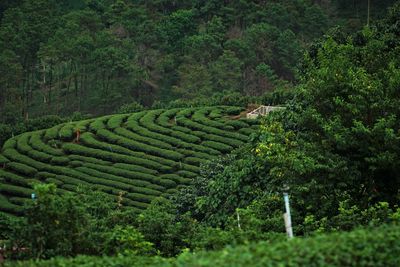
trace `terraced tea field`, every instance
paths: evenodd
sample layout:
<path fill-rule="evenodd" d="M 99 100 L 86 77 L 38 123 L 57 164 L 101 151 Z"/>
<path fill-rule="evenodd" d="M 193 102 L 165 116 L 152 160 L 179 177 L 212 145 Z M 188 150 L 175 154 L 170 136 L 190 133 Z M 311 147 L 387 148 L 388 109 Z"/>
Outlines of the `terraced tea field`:
<path fill-rule="evenodd" d="M 113 115 L 81 121 L 61 124 L 49 129 L 25 133 L 8 140 L 4 145 L 0 157 L 0 212 L 20 214 L 22 205 L 33 193 L 32 184 L 36 182 L 53 183 L 57 185 L 60 192 L 75 191 L 80 183 L 114 196 L 123 195 L 123 204 L 131 206 L 139 211 L 147 207 L 154 198 L 165 197 L 174 193 L 180 188 L 189 184 L 198 173 L 200 164 L 217 156 L 229 152 L 247 142 L 249 136 L 258 127 L 257 122 L 244 119 L 231 119 L 232 115 L 238 115 L 242 109 L 237 107 L 224 107 L 160 109 L 128 114 Z M 76 139 L 76 129 L 80 129 L 80 139 Z"/>

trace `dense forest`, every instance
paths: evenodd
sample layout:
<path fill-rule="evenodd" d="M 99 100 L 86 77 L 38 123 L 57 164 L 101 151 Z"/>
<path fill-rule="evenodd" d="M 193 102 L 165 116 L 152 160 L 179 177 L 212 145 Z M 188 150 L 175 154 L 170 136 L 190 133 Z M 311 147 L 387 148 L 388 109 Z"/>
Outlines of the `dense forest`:
<path fill-rule="evenodd" d="M 400 1 L 354 0 L 288 0 L 254 1 L 86 0 L 21 0 L 0 2 L 0 145 L 0 244 L 13 249 L 4 254 L 9 260 L 29 260 L 20 262 L 8 261 L 5 266 L 252 266 L 397 266 L 400 259 L 400 174 Z M 289 243 L 282 214 L 285 210 L 282 194 L 289 194 L 294 237 Z M 245 113 L 261 104 L 285 107 L 262 118 L 246 119 Z"/>
<path fill-rule="evenodd" d="M 359 28 L 367 22 L 366 1 L 299 1 L 295 0 L 275 1 L 120 1 L 105 0 L 99 1 L 80 0 L 68 1 L 41 0 L 37 1 L 2 1 L 0 8 L 0 63 L 1 83 L 0 100 L 1 120 L 6 123 L 50 114 L 67 116 L 75 112 L 97 115 L 111 113 L 123 104 L 135 101 L 148 107 L 157 102 L 166 102 L 180 98 L 189 99 L 217 93 L 237 92 L 248 95 L 260 95 L 277 87 L 284 87 L 297 81 L 297 68 L 305 50 L 313 40 L 322 36 L 328 28 L 339 23 L 350 31 Z M 371 18 L 379 17 L 391 1 L 372 1 Z"/>

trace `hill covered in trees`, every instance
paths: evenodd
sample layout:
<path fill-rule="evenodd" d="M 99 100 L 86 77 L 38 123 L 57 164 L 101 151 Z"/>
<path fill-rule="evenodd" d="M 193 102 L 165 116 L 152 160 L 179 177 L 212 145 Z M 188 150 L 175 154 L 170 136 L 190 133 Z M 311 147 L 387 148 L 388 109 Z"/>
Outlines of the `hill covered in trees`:
<path fill-rule="evenodd" d="M 249 95 L 260 95 L 277 87 L 284 87 L 296 81 L 296 71 L 304 50 L 313 40 L 320 37 L 331 26 L 339 21 L 350 29 L 358 28 L 366 23 L 366 1 L 300 1 L 296 0 L 274 1 L 141 1 L 113 0 L 92 1 L 88 0 L 58 1 L 51 0 L 27 1 L 2 1 L 0 8 L 0 85 L 0 118 L 2 122 L 14 123 L 22 118 L 32 118 L 50 114 L 68 116 L 77 111 L 84 114 L 105 115 L 114 111 L 122 104 L 136 101 L 148 107 L 159 101 L 166 102 L 179 98 L 189 99 L 221 92 L 238 92 Z M 373 18 L 379 16 L 392 1 L 372 1 L 371 13 Z"/>

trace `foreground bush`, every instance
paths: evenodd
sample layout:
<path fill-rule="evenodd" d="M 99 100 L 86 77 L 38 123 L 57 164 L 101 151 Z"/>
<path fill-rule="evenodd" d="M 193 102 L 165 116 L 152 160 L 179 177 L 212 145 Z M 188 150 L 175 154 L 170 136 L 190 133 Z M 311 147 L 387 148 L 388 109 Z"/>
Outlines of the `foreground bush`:
<path fill-rule="evenodd" d="M 148 258 L 131 256 L 132 257 L 98 258 L 81 256 L 73 259 L 66 259 L 58 258 L 47 261 L 32 262 L 11 262 L 5 265 L 19 267 L 76 266 L 228 266 L 335 266 L 398 266 L 400 254 L 400 226 L 393 225 L 370 229 L 362 229 L 351 232 L 336 233 L 303 239 L 298 238 L 288 241 L 283 241 L 275 243 L 263 242 L 232 248 L 227 248 L 221 251 L 203 252 L 194 254 L 186 253 L 182 254 L 175 260 L 166 260 L 155 257 Z"/>

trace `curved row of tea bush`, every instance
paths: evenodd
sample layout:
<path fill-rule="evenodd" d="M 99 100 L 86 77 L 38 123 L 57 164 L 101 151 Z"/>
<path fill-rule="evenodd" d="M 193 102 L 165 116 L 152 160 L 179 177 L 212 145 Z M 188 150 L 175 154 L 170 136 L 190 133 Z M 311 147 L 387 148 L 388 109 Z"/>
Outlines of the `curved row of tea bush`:
<path fill-rule="evenodd" d="M 220 107 L 159 109 L 129 114 L 117 114 L 75 122 L 67 122 L 48 129 L 25 133 L 14 137 L 5 142 L 0 155 L 0 212 L 19 214 L 22 203 L 30 197 L 34 183 L 55 183 L 62 192 L 76 191 L 79 186 L 88 186 L 116 197 L 123 193 L 122 203 L 132 206 L 139 210 L 145 208 L 155 197 L 167 197 L 175 193 L 182 187 L 189 184 L 199 174 L 201 165 L 244 144 L 248 137 L 247 134 L 253 131 L 254 122 L 248 122 L 244 120 L 232 120 L 231 115 L 237 115 L 242 108 L 218 106 Z"/>

